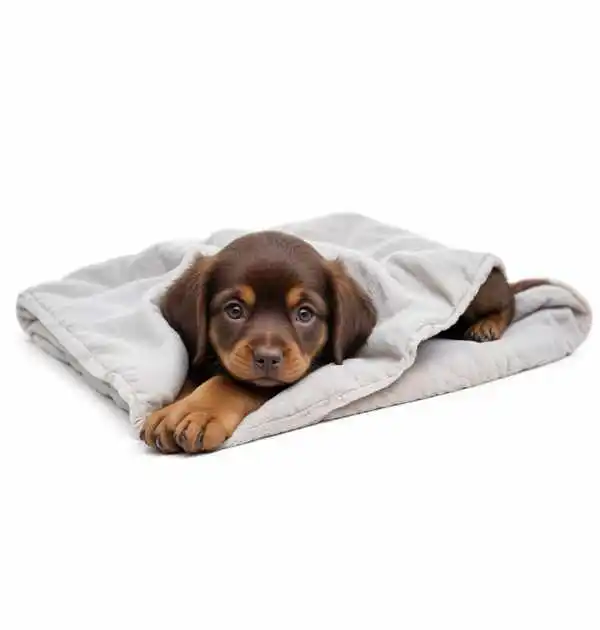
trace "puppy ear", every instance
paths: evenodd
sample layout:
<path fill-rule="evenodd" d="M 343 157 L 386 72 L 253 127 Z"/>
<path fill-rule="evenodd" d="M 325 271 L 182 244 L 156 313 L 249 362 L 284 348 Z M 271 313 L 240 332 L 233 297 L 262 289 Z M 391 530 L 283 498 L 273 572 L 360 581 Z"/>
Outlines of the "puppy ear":
<path fill-rule="evenodd" d="M 170 286 L 163 299 L 162 308 L 163 315 L 169 324 L 181 337 L 188 352 L 191 365 L 196 365 L 202 361 L 206 350 L 208 334 L 208 284 L 210 272 L 212 265 L 212 258 L 201 256 Z"/>
<path fill-rule="evenodd" d="M 335 260 L 327 263 L 333 300 L 332 332 L 331 337 L 333 359 L 336 364 L 341 364 L 343 360 L 352 356 L 362 347 L 370 335 L 376 323 L 376 313 L 373 303 L 367 294 L 349 274 L 341 261 Z"/>

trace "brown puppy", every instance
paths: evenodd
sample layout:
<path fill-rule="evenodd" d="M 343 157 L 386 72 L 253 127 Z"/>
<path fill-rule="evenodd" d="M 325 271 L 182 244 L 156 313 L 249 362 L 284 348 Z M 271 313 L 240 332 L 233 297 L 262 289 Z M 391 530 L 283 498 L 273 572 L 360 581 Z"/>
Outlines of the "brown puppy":
<path fill-rule="evenodd" d="M 339 364 L 356 353 L 366 341 L 376 323 L 376 312 L 369 298 L 338 261 L 327 261 L 309 244 L 292 236 L 270 231 L 251 234 L 235 240 L 213 257 L 200 257 L 167 291 L 162 306 L 165 318 L 181 337 L 190 357 L 189 379 L 174 403 L 152 414 L 144 424 L 140 437 L 149 445 L 164 453 L 195 453 L 216 448 L 230 436 L 244 418 L 271 397 L 321 365 L 333 362 Z M 500 270 L 494 269 L 456 325 L 439 336 L 483 342 L 500 338 L 512 320 L 514 313 L 514 293 L 544 281 L 526 281 L 510 286 Z"/>
<path fill-rule="evenodd" d="M 144 424 L 140 437 L 149 445 L 165 453 L 184 451 L 190 453 L 214 449 L 230 436 L 244 417 L 282 389 L 296 382 L 318 366 L 332 362 L 339 364 L 356 353 L 366 341 L 376 322 L 375 310 L 369 298 L 338 261 L 326 261 L 310 244 L 291 236 L 276 232 L 261 232 L 242 237 L 232 242 L 213 257 L 200 257 L 167 291 L 162 306 L 165 319 L 181 336 L 190 357 L 189 383 L 185 386 L 176 402 L 151 415 Z"/>

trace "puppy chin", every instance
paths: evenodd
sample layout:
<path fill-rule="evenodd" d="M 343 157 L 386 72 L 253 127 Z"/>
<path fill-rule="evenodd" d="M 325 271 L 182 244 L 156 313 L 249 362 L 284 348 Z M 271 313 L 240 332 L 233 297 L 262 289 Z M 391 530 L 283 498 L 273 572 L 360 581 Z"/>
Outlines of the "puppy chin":
<path fill-rule="evenodd" d="M 309 369 L 301 374 L 296 374 L 290 377 L 283 375 L 279 378 L 265 377 L 257 377 L 252 379 L 248 379 L 246 382 L 255 386 L 265 388 L 282 388 L 291 386 L 300 381 L 308 374 Z"/>
<path fill-rule="evenodd" d="M 273 390 L 282 389 L 291 385 L 293 383 L 288 383 L 281 380 L 265 377 L 250 378 L 246 377 L 241 377 L 227 370 L 225 370 L 230 377 L 242 385 L 250 387 L 254 387 L 265 390 L 271 389 Z"/>
<path fill-rule="evenodd" d="M 250 387 L 254 387 L 262 389 L 282 389 L 290 386 L 302 379 L 304 375 L 299 376 L 289 381 L 278 378 L 266 377 L 235 373 L 237 372 L 229 369 L 225 366 L 222 366 L 225 372 L 234 380 L 242 384 Z"/>
<path fill-rule="evenodd" d="M 282 381 L 275 379 L 264 377 L 259 378 L 248 381 L 248 383 L 257 387 L 265 388 L 282 387 L 288 385 L 288 384 Z"/>
<path fill-rule="evenodd" d="M 231 378 L 241 384 L 261 388 L 281 388 L 288 384 L 278 379 L 273 378 L 256 376 L 251 369 L 233 369 L 233 366 L 227 361 L 221 359 L 219 362 L 223 371 Z"/>

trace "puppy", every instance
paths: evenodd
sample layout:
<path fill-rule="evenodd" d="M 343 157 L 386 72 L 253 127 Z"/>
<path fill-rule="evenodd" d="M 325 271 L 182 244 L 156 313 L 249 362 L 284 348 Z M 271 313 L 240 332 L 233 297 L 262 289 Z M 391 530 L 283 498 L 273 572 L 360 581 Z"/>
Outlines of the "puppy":
<path fill-rule="evenodd" d="M 181 336 L 190 358 L 189 379 L 175 402 L 150 416 L 144 424 L 140 437 L 150 446 L 164 453 L 195 453 L 216 448 L 232 434 L 243 418 L 281 390 L 298 381 L 311 371 L 326 363 L 340 363 L 356 354 L 366 341 L 376 323 L 376 314 L 371 300 L 339 261 L 327 261 L 309 244 L 300 239 L 277 232 L 267 231 L 244 236 L 232 242 L 213 257 L 200 257 L 167 291 L 162 304 L 162 311 L 168 323 Z"/>
<path fill-rule="evenodd" d="M 196 453 L 215 449 L 230 437 L 245 416 L 257 409 L 267 400 L 320 366 L 329 363 L 340 364 L 357 353 L 369 337 L 376 323 L 376 312 L 371 300 L 339 261 L 327 261 L 306 241 L 278 232 L 268 231 L 247 235 L 233 241 L 213 257 L 201 257 L 167 290 L 161 308 L 167 321 L 183 340 L 190 359 L 188 380 L 174 403 L 152 414 L 144 423 L 140 436 L 149 446 L 163 453 Z M 533 280 L 510 286 L 500 270 L 494 269 L 468 308 L 455 325 L 439 336 L 483 342 L 500 338 L 514 317 L 514 293 L 539 282 Z"/>

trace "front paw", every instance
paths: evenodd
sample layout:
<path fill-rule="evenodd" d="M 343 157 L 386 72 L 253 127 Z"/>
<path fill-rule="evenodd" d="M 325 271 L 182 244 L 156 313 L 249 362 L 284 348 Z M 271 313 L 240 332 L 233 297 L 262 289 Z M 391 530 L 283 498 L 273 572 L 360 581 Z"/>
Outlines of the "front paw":
<path fill-rule="evenodd" d="M 215 410 L 205 409 L 200 409 L 187 401 L 183 400 L 153 413 L 146 419 L 139 436 L 148 446 L 166 454 L 182 452 L 193 454 L 214 449 L 221 445 L 230 435 L 231 419 Z"/>
<path fill-rule="evenodd" d="M 189 413 L 177 426 L 173 434 L 174 440 L 179 447 L 185 452 L 191 454 L 200 452 L 213 450 L 222 444 L 230 434 L 226 418 L 219 416 L 217 412 L 209 410 L 201 410 Z"/>

